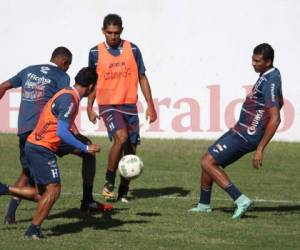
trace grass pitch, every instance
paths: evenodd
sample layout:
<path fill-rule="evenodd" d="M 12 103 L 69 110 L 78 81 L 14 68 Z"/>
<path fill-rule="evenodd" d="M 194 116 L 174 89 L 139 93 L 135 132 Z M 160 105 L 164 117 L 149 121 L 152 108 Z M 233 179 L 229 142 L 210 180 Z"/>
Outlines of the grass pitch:
<path fill-rule="evenodd" d="M 299 143 L 272 142 L 266 151 L 262 170 L 258 171 L 252 168 L 250 154 L 226 169 L 233 181 L 243 192 L 255 200 L 254 208 L 238 221 L 233 221 L 231 217 L 234 207 L 229 197 L 219 187 L 214 186 L 212 204 L 214 209 L 211 214 L 198 214 L 187 212 L 191 207 L 197 204 L 199 192 L 199 159 L 211 142 L 198 140 L 164 140 L 144 139 L 138 153 L 144 161 L 145 167 L 143 175 L 132 182 L 130 193 L 132 199 L 130 204 L 114 203 L 114 211 L 111 215 L 95 214 L 82 214 L 79 210 L 81 195 L 81 160 L 74 156 L 67 156 L 59 160 L 62 179 L 62 194 L 42 228 L 47 239 L 40 241 L 25 240 L 23 235 L 31 219 L 36 204 L 26 201 L 22 202 L 17 213 L 17 224 L 10 226 L 0 225 L 0 250 L 16 249 L 77 249 L 87 250 L 94 249 L 252 249 L 300 249 L 300 212 Z M 16 135 L 0 134 L 0 182 L 13 184 L 20 171 L 18 156 L 18 141 Z M 103 184 L 107 152 L 110 145 L 106 138 L 97 137 L 92 140 L 101 144 L 103 148 L 97 159 L 97 170 L 94 190 L 96 199 L 103 202 L 102 198 L 99 194 Z M 0 220 L 5 217 L 9 196 L 0 197 Z"/>

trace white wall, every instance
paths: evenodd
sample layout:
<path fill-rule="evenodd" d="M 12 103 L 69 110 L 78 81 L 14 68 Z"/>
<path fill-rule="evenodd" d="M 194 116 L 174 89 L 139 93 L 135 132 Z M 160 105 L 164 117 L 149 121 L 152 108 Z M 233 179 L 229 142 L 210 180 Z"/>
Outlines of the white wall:
<path fill-rule="evenodd" d="M 117 13 L 122 16 L 125 27 L 123 37 L 137 44 L 142 52 L 150 81 L 154 97 L 168 105 L 160 105 L 160 118 L 158 123 L 152 127 L 152 132 L 147 132 L 148 125 L 142 127 L 142 136 L 159 137 L 216 138 L 229 126 L 230 113 L 228 105 L 236 99 L 244 98 L 246 93 L 243 86 L 253 84 L 258 77 L 251 67 L 251 58 L 253 47 L 262 42 L 269 42 L 275 49 L 275 64 L 281 71 L 283 79 L 283 91 L 288 104 L 284 114 L 282 126 L 288 126 L 275 136 L 278 140 L 300 140 L 300 114 L 300 87 L 298 76 L 300 49 L 299 17 L 300 13 L 300 2 L 296 0 L 251 0 L 246 1 L 234 0 L 187 0 L 183 1 L 167 0 L 112 0 L 108 1 L 96 0 L 75 1 L 67 0 L 11 0 L 1 1 L 0 30 L 1 45 L 0 50 L 0 82 L 4 81 L 27 65 L 47 62 L 53 49 L 61 45 L 67 46 L 74 53 L 74 61 L 68 73 L 73 77 L 82 66 L 86 66 L 89 49 L 103 39 L 101 31 L 103 17 L 109 13 Z M 5 119 L 8 119 L 10 128 L 15 128 L 17 111 L 13 111 L 18 104 L 18 95 L 11 93 L 8 98 L 9 117 L 0 117 L 0 131 L 8 130 L 3 125 Z M 94 130 L 98 127 L 89 124 L 83 112 L 80 120 L 81 128 L 87 133 L 106 134 Z M 212 89 L 211 85 L 216 85 L 213 92 L 216 96 L 218 86 L 220 90 L 220 110 L 216 107 L 210 107 L 210 103 L 218 104 L 218 98 L 210 99 Z M 193 112 L 182 120 L 180 116 L 189 111 L 192 106 Z M 7 109 L 2 99 L 0 106 L 2 110 Z M 214 127 L 209 123 L 214 118 Z M 240 106 L 235 109 L 236 117 Z M 141 114 L 141 123 L 145 122 Z M 139 98 L 143 101 L 142 94 Z"/>

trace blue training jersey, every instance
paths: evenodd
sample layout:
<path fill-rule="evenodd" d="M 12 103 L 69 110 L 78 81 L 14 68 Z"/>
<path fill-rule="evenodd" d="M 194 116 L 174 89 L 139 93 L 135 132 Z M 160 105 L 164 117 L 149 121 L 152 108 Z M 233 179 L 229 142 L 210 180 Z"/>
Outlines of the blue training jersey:
<path fill-rule="evenodd" d="M 247 97 L 245 101 L 242 106 L 239 119 L 233 129 L 236 132 L 245 140 L 251 144 L 258 145 L 264 134 L 266 126 L 269 120 L 269 114 L 268 109 L 272 107 L 276 107 L 280 110 L 283 105 L 283 98 L 281 84 L 281 76 L 279 70 L 275 68 L 272 68 L 259 76 L 259 78 L 253 87 L 251 93 Z"/>
<path fill-rule="evenodd" d="M 143 60 L 142 55 L 139 49 L 135 44 L 131 43 L 130 42 L 131 45 L 133 54 L 136 61 L 139 74 L 140 75 L 146 74 L 145 73 L 146 69 L 145 68 Z M 100 56 L 100 60 L 101 58 L 101 56 L 98 51 L 98 45 L 90 49 L 89 56 L 89 63 L 88 61 L 89 67 L 95 68 L 96 70 L 96 68 L 98 61 L 98 57 Z M 107 46 L 109 53 L 114 56 L 118 56 L 121 54 L 122 50 L 123 40 L 122 40 L 119 46 L 115 49 L 111 48 Z"/>
<path fill-rule="evenodd" d="M 77 106 L 76 108 L 76 103 L 72 94 L 66 93 L 61 95 L 53 102 L 52 109 L 52 113 L 58 118 L 56 119 L 66 122 L 70 128 L 72 124 L 71 123 L 74 112 L 76 112 Z"/>
<path fill-rule="evenodd" d="M 70 86 L 70 78 L 67 73 L 57 67 L 55 64 L 50 63 L 48 64 L 36 65 L 27 67 L 21 71 L 16 75 L 8 80 L 14 88 L 22 87 L 21 102 L 19 111 L 18 122 L 18 133 L 19 135 L 34 129 L 37 123 L 40 114 L 43 108 L 49 99 L 56 93 L 63 88 Z"/>
<path fill-rule="evenodd" d="M 87 145 L 84 144 L 80 141 L 70 132 L 70 128 L 71 128 L 73 124 L 72 123 L 73 119 L 72 118 L 75 112 L 77 112 L 78 107 L 77 106 L 76 102 L 72 94 L 67 93 L 61 95 L 53 102 L 52 107 L 52 113 L 56 116 L 58 121 L 57 126 L 57 134 L 61 139 L 63 142 L 69 145 L 79 149 L 84 152 L 87 152 Z M 78 96 L 80 98 L 79 93 Z"/>

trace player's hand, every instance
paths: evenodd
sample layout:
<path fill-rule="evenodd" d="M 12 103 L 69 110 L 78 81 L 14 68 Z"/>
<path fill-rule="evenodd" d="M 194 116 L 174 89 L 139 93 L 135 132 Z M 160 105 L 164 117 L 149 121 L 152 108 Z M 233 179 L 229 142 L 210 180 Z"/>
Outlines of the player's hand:
<path fill-rule="evenodd" d="M 101 148 L 100 149 L 100 145 L 94 144 L 89 144 L 88 147 L 88 153 L 93 155 L 98 152 L 100 152 Z"/>
<path fill-rule="evenodd" d="M 258 169 L 262 166 L 263 156 L 263 151 L 259 150 L 256 150 L 253 156 L 252 163 L 253 167 L 257 169 Z"/>
<path fill-rule="evenodd" d="M 87 110 L 89 120 L 94 124 L 96 124 L 97 119 L 100 119 L 100 117 L 96 112 L 91 109 L 92 110 Z"/>
<path fill-rule="evenodd" d="M 146 114 L 146 120 L 149 120 L 149 123 L 151 123 L 155 121 L 156 121 L 157 117 L 157 114 L 155 109 L 154 106 L 151 105 L 147 107 Z"/>

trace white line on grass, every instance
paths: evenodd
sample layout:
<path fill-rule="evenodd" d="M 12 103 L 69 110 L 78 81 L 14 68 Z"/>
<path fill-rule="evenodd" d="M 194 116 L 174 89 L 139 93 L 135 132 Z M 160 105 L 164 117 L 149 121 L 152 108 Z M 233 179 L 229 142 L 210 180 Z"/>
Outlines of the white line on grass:
<path fill-rule="evenodd" d="M 252 200 L 257 203 L 281 203 L 296 204 L 300 204 L 300 201 L 292 200 L 272 200 L 255 198 L 255 199 Z M 163 199 L 172 199 L 191 200 L 195 200 L 199 199 L 199 197 L 193 196 L 184 196 L 186 197 L 180 196 L 159 196 L 156 198 Z M 79 196 L 83 194 L 79 192 L 76 193 L 70 192 L 64 192 L 60 194 L 66 196 Z M 230 199 L 224 199 L 218 198 L 214 198 L 211 200 L 220 201 L 233 201 Z M 97 193 L 93 193 L 94 196 L 101 196 L 101 194 Z M 154 196 L 153 198 L 155 198 Z"/>

